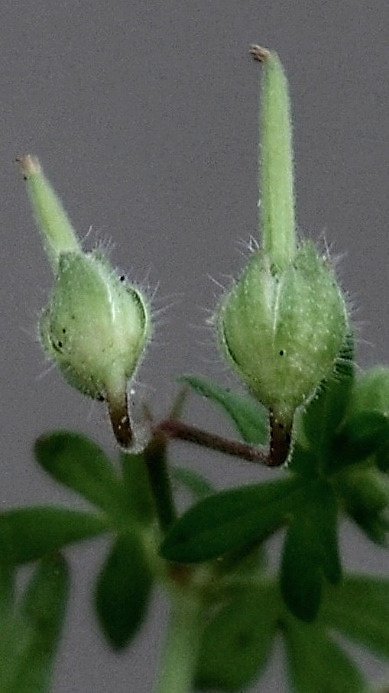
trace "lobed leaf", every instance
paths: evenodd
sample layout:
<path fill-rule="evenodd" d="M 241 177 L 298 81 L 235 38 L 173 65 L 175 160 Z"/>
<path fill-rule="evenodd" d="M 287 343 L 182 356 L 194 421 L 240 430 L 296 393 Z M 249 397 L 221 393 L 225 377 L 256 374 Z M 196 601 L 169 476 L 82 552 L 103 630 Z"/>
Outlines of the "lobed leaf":
<path fill-rule="evenodd" d="M 128 514 L 128 502 L 126 498 L 124 488 L 109 459 L 98 445 L 84 436 L 77 433 L 64 431 L 58 431 L 41 436 L 35 443 L 35 452 L 36 458 L 41 467 L 57 481 L 80 494 L 87 500 L 109 514 L 115 516 Z"/>
<path fill-rule="evenodd" d="M 201 376 L 184 375 L 179 378 L 179 382 L 187 383 L 195 392 L 209 399 L 220 407 L 229 417 L 235 425 L 241 436 L 244 442 L 254 445 L 265 445 L 268 443 L 269 433 L 268 414 L 265 408 L 250 398 L 231 391 L 230 389 L 221 386 L 208 378 Z"/>
<path fill-rule="evenodd" d="M 385 578 L 365 576 L 346 576 L 343 582 L 335 588 L 327 586 L 320 614 L 320 620 L 329 627 L 335 628 L 351 639 L 362 644 L 379 655 L 389 658 L 389 633 L 388 629 L 389 615 L 389 580 Z"/>
<path fill-rule="evenodd" d="M 378 451 L 381 445 L 385 445 L 389 438 L 389 418 L 381 412 L 372 410 L 367 410 L 356 413 L 348 419 L 339 434 L 336 438 L 334 446 L 336 454 L 336 459 L 335 464 L 339 465 L 339 461 L 342 465 L 363 461 Z"/>
<path fill-rule="evenodd" d="M 127 533 L 117 538 L 99 575 L 96 587 L 95 603 L 98 616 L 102 629 L 111 645 L 118 650 L 125 647 L 135 635 L 146 615 L 149 596 L 153 580 L 141 536 L 135 533 Z"/>
<path fill-rule="evenodd" d="M 234 594 L 211 616 L 206 624 L 202 637 L 195 678 L 197 688 L 230 691 L 241 691 L 255 678 L 259 676 L 267 662 L 277 627 L 277 620 L 279 613 L 279 599 L 272 585 L 265 585 L 261 588 L 250 586 Z"/>
<path fill-rule="evenodd" d="M 9 614 L 0 631 L 0 690 L 4 693 L 48 693 L 53 663 L 64 618 L 69 589 L 69 573 L 64 560 L 60 555 L 46 557 L 40 562 L 27 588 L 20 606 L 14 614 Z"/>
<path fill-rule="evenodd" d="M 331 490 L 326 484 L 320 482 L 312 485 L 307 494 L 306 499 L 296 513 L 288 529 L 283 550 L 280 579 L 281 583 L 281 592 L 288 607 L 295 616 L 304 621 L 309 622 L 315 619 L 321 602 L 322 582 L 324 577 L 330 582 L 335 584 L 340 581 L 341 571 L 338 549 L 337 532 L 337 506 L 335 497 Z"/>
<path fill-rule="evenodd" d="M 281 591 L 286 604 L 291 611 L 296 617 L 308 622 L 314 620 L 320 606 L 322 585 L 322 575 L 319 548 L 316 543 L 314 535 L 314 529 L 299 516 L 292 523 L 288 530 L 283 549 L 281 568 Z"/>
<path fill-rule="evenodd" d="M 6 559 L 13 564 L 24 563 L 35 560 L 62 548 L 66 545 L 96 536 L 105 532 L 109 529 L 104 519 L 90 513 L 69 510 L 59 507 L 38 506 L 17 509 L 4 512 L 0 515 L 0 544 L 6 552 Z"/>
<path fill-rule="evenodd" d="M 338 693 L 349 693 L 365 690 L 365 683 L 361 673 L 345 654 L 341 647 L 337 645 L 319 624 L 306 624 L 291 617 L 286 621 L 284 634 L 286 645 L 289 675 L 292 690 L 298 693 L 328 693 L 332 691 Z"/>
<path fill-rule="evenodd" d="M 286 521 L 287 515 L 299 505 L 303 487 L 300 479 L 290 478 L 263 484 L 251 485 L 230 490 L 209 496 L 187 511 L 170 530 L 161 546 L 161 555 L 166 559 L 179 562 L 199 562 L 209 560 L 248 545 L 261 542 L 277 529 Z"/>
<path fill-rule="evenodd" d="M 349 468 L 334 477 L 337 491 L 342 500 L 344 509 L 368 537 L 372 541 L 378 544 L 385 544 L 386 534 L 389 528 L 388 519 L 385 514 L 389 503 L 389 485 L 387 479 L 377 470 L 366 465 L 362 467 Z"/>

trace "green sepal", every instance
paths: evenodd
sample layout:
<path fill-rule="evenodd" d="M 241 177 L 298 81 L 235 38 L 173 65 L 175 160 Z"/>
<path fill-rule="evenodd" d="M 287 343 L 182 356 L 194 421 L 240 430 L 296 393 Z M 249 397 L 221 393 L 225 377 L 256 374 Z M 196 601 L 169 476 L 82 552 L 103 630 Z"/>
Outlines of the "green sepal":
<path fill-rule="evenodd" d="M 389 633 L 388 629 L 389 617 L 389 582 L 388 578 L 352 575 L 346 576 L 343 582 L 335 588 L 326 585 L 320 615 L 320 622 L 332 629 L 334 628 L 355 642 L 359 643 L 382 657 L 389 659 Z"/>
<path fill-rule="evenodd" d="M 291 689 L 297 693 L 313 693 L 323 692 L 349 693 L 366 691 L 365 682 L 360 671 L 348 657 L 343 650 L 318 623 L 306 624 L 290 616 L 286 621 L 284 628 L 288 666 Z"/>
<path fill-rule="evenodd" d="M 129 516 L 129 505 L 124 485 L 115 471 L 109 459 L 97 444 L 80 434 L 66 431 L 57 431 L 42 436 L 35 442 L 35 456 L 41 467 L 57 481 L 74 491 L 80 494 L 87 500 L 98 507 L 122 525 Z"/>
<path fill-rule="evenodd" d="M 40 562 L 30 581 L 20 604 L 14 613 L 10 613 L 0 629 L 0 690 L 4 693 L 49 693 L 53 663 L 64 618 L 69 589 L 69 572 L 64 559 L 59 555 L 47 557 Z"/>
<path fill-rule="evenodd" d="M 243 441 L 253 445 L 264 445 L 268 443 L 269 433 L 268 413 L 264 407 L 250 398 L 234 392 L 227 388 L 221 386 L 208 378 L 202 376 L 184 375 L 179 378 L 179 382 L 187 383 L 195 392 L 209 399 L 220 407 L 225 412 L 236 427 Z"/>
<path fill-rule="evenodd" d="M 201 641 L 195 678 L 195 684 L 198 689 L 230 691 L 241 691 L 260 675 L 267 662 L 277 627 L 280 605 L 279 597 L 273 586 L 265 583 L 262 587 L 249 586 L 232 593 L 215 611 L 211 609 L 211 613 L 206 622 Z"/>
<path fill-rule="evenodd" d="M 283 550 L 280 579 L 282 595 L 288 607 L 297 618 L 307 622 L 314 620 L 320 607 L 323 577 L 333 584 L 338 583 L 341 577 L 341 567 L 338 549 L 337 528 L 337 503 L 331 488 L 322 482 L 318 482 L 307 488 L 306 498 L 294 516 L 288 529 Z"/>
<path fill-rule="evenodd" d="M 279 481 L 247 486 L 221 492 L 204 499 L 187 511 L 170 530 L 161 547 L 161 555 L 166 559 L 178 562 L 200 562 L 216 558 L 226 553 L 240 548 L 245 545 L 249 547 L 264 540 L 286 522 L 288 513 L 295 510 L 304 494 L 300 479 L 290 478 Z"/>
<path fill-rule="evenodd" d="M 96 588 L 95 603 L 98 617 L 103 631 L 112 647 L 122 649 L 133 639 L 146 616 L 149 597 L 153 580 L 151 570 L 147 558 L 141 536 L 136 533 L 127 533 L 117 538 L 108 556 L 98 577 Z"/>
<path fill-rule="evenodd" d="M 6 511 L 0 515 L 0 543 L 6 552 L 6 561 L 16 564 L 24 563 L 38 559 L 69 544 L 91 538 L 107 532 L 109 528 L 104 518 L 87 512 L 75 511 L 53 506 L 35 506 Z"/>

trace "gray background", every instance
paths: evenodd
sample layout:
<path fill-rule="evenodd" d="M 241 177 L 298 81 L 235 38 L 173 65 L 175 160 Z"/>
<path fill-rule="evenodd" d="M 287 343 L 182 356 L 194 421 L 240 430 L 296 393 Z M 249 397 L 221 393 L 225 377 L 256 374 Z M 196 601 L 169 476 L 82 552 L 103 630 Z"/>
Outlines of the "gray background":
<path fill-rule="evenodd" d="M 254 41 L 278 50 L 289 75 L 294 111 L 299 225 L 304 233 L 317 239 L 324 231 L 334 254 L 347 253 L 339 268 L 342 285 L 348 290 L 360 336 L 359 361 L 362 365 L 388 360 L 388 234 L 388 5 L 387 0 L 310 2 L 277 0 L 164 2 L 17 1 L 3 0 L 0 7 L 1 165 L 1 340 L 2 434 L 1 501 L 4 507 L 41 502 L 67 502 L 69 497 L 35 468 L 30 451 L 33 439 L 45 429 L 64 427 L 86 431 L 112 451 L 113 442 L 103 409 L 73 393 L 54 371 L 40 378 L 47 367 L 35 338 L 37 313 L 44 305 L 51 278 L 13 157 L 28 152 L 38 154 L 82 236 L 93 226 L 90 238 L 114 241 L 112 260 L 132 277 L 158 287 L 156 308 L 168 307 L 139 376 L 139 390 L 162 416 L 172 396 L 174 374 L 186 371 L 209 373 L 225 382 L 235 382 L 215 353 L 212 333 L 205 328 L 206 309 L 213 308 L 221 291 L 209 276 L 224 285 L 244 264 L 238 241 L 256 233 L 257 110 L 259 69 L 248 57 L 248 45 Z M 95 627 L 88 592 L 106 546 L 102 541 L 69 552 L 75 573 L 69 618 L 56 674 L 55 693 L 150 691 L 165 605 L 158 599 L 157 611 L 132 649 L 119 656 L 109 652 Z M 217 453 L 206 458 L 190 446 L 175 445 L 171 456 L 204 470 L 221 486 L 268 476 L 246 464 L 226 462 Z M 347 562 L 354 569 L 387 573 L 387 555 L 369 545 L 350 527 L 342 539 Z M 199 401 L 189 407 L 192 420 L 221 432 L 233 433 Z M 283 690 L 280 666 L 273 663 L 261 691 Z M 365 665 L 380 678 L 384 671 L 371 659 Z"/>

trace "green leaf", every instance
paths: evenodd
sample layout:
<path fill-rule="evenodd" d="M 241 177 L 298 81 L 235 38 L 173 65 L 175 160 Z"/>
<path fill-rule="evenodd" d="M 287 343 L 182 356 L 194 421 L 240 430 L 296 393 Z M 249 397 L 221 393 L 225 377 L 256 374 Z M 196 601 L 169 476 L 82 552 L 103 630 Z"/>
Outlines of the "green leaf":
<path fill-rule="evenodd" d="M 30 508 L 24 508 L 6 511 L 0 515 L 0 542 L 7 552 L 7 560 L 14 564 L 29 562 L 42 557 L 71 543 L 94 537 L 105 532 L 109 529 L 103 518 L 88 513 L 47 506 L 37 506 Z"/>
<path fill-rule="evenodd" d="M 70 577 L 67 565 L 62 555 L 57 554 L 45 558 L 41 561 L 28 586 L 21 605 L 21 613 L 28 623 L 32 625 L 35 635 L 31 650 L 31 660 L 26 669 L 26 675 L 32 668 L 36 668 L 38 674 L 40 668 L 43 676 L 49 675 L 64 619 L 70 584 Z M 30 691 L 35 689 L 31 686 L 25 689 Z M 23 675 L 20 680 L 25 680 Z"/>
<path fill-rule="evenodd" d="M 20 606 L 14 614 L 10 615 L 0 631 L 0 690 L 4 693 L 48 693 L 53 663 L 64 618 L 69 588 L 69 575 L 65 561 L 60 555 L 48 557 L 42 560 L 28 585 Z"/>
<path fill-rule="evenodd" d="M 389 368 L 384 366 L 376 366 L 361 374 L 356 380 L 351 401 L 350 413 L 349 418 L 352 419 L 358 415 L 369 414 L 372 416 L 380 414 L 389 422 L 389 372 Z M 375 450 L 375 460 L 378 468 L 386 473 L 389 469 L 389 424 L 388 422 L 386 429 L 380 433 Z M 357 424 L 354 429 L 358 434 L 359 427 Z"/>
<path fill-rule="evenodd" d="M 118 649 L 125 647 L 135 635 L 146 615 L 149 596 L 152 584 L 152 575 L 141 537 L 135 533 L 118 536 L 98 577 L 96 589 L 96 609 L 102 629 L 111 645 Z"/>
<path fill-rule="evenodd" d="M 389 527 L 385 512 L 388 507 L 389 499 L 389 486 L 387 478 L 374 468 L 365 467 L 349 468 L 334 477 L 337 491 L 342 500 L 345 510 L 373 542 L 380 544 L 384 544 Z"/>
<path fill-rule="evenodd" d="M 364 680 L 360 672 L 342 650 L 318 624 L 305 624 L 290 617 L 285 626 L 285 636 L 289 673 L 293 690 L 297 693 L 327 693 L 331 692 L 342 693 L 361 692 L 365 690 Z"/>
<path fill-rule="evenodd" d="M 320 614 L 320 620 L 331 628 L 336 628 L 346 636 L 370 649 L 379 655 L 389 658 L 389 580 L 385 578 L 365 576 L 347 576 L 341 584 L 335 588 L 327 586 Z"/>
<path fill-rule="evenodd" d="M 299 516 L 292 523 L 288 530 L 283 550 L 281 570 L 281 591 L 287 606 L 296 617 L 307 622 L 314 620 L 320 605 L 322 585 L 322 574 L 320 562 L 320 553 L 313 534 L 314 529 Z"/>
<path fill-rule="evenodd" d="M 336 453 L 335 465 L 342 464 L 348 464 L 363 461 L 376 452 L 379 447 L 389 440 L 389 418 L 381 412 L 372 410 L 359 412 L 349 418 L 337 437 L 334 446 Z"/>
<path fill-rule="evenodd" d="M 202 637 L 195 679 L 196 687 L 202 689 L 214 689 L 226 691 L 241 691 L 259 676 L 267 662 L 275 634 L 279 612 L 279 599 L 271 585 L 263 585 L 263 587 L 247 587 L 243 590 L 234 594 L 211 615 L 205 627 Z"/>
<path fill-rule="evenodd" d="M 173 480 L 185 487 L 191 493 L 195 500 L 200 500 L 215 492 L 215 489 L 209 481 L 199 473 L 188 468 L 178 467 L 174 467 L 171 471 Z"/>
<path fill-rule="evenodd" d="M 247 545 L 259 543 L 281 526 L 286 520 L 287 514 L 299 504 L 302 493 L 302 485 L 299 479 L 290 478 L 279 481 L 242 487 L 222 492 L 206 498 L 190 509 L 180 518 L 167 535 L 161 547 L 161 555 L 166 559 L 179 562 L 199 562 L 209 560 Z"/>
<path fill-rule="evenodd" d="M 356 380 L 352 400 L 352 409 L 353 413 L 372 410 L 378 411 L 389 417 L 389 367 L 385 366 L 376 366 L 360 374 Z"/>
<path fill-rule="evenodd" d="M 377 466 L 379 470 L 385 473 L 389 473 L 389 440 L 385 440 L 378 448 L 375 457 Z"/>
<path fill-rule="evenodd" d="M 387 516 L 383 515 L 371 515 L 367 514 L 362 517 L 352 517 L 355 521 L 371 541 L 380 546 L 387 547 L 387 535 L 389 531 L 389 520 Z"/>
<path fill-rule="evenodd" d="M 314 450 L 305 448 L 300 444 L 299 439 L 292 444 L 291 454 L 288 460 L 288 470 L 298 474 L 309 479 L 315 479 L 318 475 L 318 458 Z"/>
<path fill-rule="evenodd" d="M 310 446 L 317 454 L 322 449 L 326 453 L 333 439 L 335 433 L 344 418 L 352 388 L 354 376 L 354 365 L 353 361 L 354 351 L 353 338 L 350 334 L 337 360 L 334 374 L 326 381 L 322 383 L 317 394 L 308 405 L 302 417 L 304 431 Z"/>
<path fill-rule="evenodd" d="M 268 443 L 269 433 L 268 414 L 265 408 L 255 402 L 250 398 L 231 391 L 229 388 L 224 388 L 206 377 L 200 376 L 185 375 L 178 378 L 179 382 L 187 383 L 195 392 L 211 400 L 221 407 L 233 422 L 245 442 L 254 445 L 265 445 Z"/>
<path fill-rule="evenodd" d="M 90 502 L 114 517 L 128 515 L 128 501 L 126 500 L 124 487 L 116 473 L 110 461 L 99 446 L 84 436 L 76 433 L 64 431 L 59 431 L 41 436 L 35 443 L 35 454 L 39 465 L 57 481 L 80 494 Z"/>
<path fill-rule="evenodd" d="M 128 506 L 131 513 L 136 521 L 143 525 L 147 525 L 151 523 L 155 516 L 155 506 L 151 491 L 149 478 L 146 466 L 145 459 L 143 454 L 133 454 L 125 452 L 121 452 L 120 457 L 123 478 Z"/>
<path fill-rule="evenodd" d="M 233 581 L 241 578 L 248 581 L 250 577 L 257 577 L 259 571 L 264 571 L 267 564 L 267 558 L 265 549 L 263 545 L 255 545 L 254 548 L 245 546 L 242 548 L 224 555 L 218 559 L 216 569 L 218 577 L 223 581 L 224 576 Z"/>
<path fill-rule="evenodd" d="M 30 662 L 29 650 L 34 636 L 34 632 L 31 626 L 21 617 L 20 613 L 7 615 L 9 616 L 1 623 L 0 634 L 0 659 L 1 663 L 0 672 L 0 690 L 4 693 L 27 693 L 33 689 L 20 688 L 20 683 L 19 674 L 20 670 L 25 671 L 25 661 Z M 41 685 L 37 690 L 40 693 L 48 693 L 47 679 Z M 26 683 L 29 687 L 30 682 Z"/>
<path fill-rule="evenodd" d="M 320 605 L 323 576 L 332 583 L 337 583 L 341 576 L 341 570 L 337 539 L 337 507 L 335 498 L 330 488 L 320 481 L 307 489 L 306 502 L 301 504 L 291 523 L 287 533 L 283 551 L 281 570 L 281 591 L 287 605 L 291 612 L 300 619 L 307 622 L 312 621 L 316 616 Z"/>
<path fill-rule="evenodd" d="M 0 628 L 3 621 L 6 617 L 13 604 L 15 576 L 15 569 L 11 562 L 8 561 L 7 553 L 7 547 L 0 546 Z"/>

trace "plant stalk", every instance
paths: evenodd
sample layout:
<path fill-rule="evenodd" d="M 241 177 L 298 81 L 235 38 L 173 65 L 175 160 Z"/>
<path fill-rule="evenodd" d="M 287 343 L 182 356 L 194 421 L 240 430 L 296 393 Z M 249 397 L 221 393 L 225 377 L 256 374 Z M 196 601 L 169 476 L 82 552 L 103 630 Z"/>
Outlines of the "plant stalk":
<path fill-rule="evenodd" d="M 200 599 L 192 593 L 186 593 L 181 590 L 173 595 L 171 610 L 164 650 L 162 656 L 159 677 L 154 693 L 188 693 L 192 690 L 201 632 L 202 624 L 202 611 Z"/>
<path fill-rule="evenodd" d="M 233 456 L 238 457 L 246 461 L 254 462 L 263 464 L 267 466 L 274 466 L 274 461 L 270 458 L 268 449 L 256 447 L 239 441 L 233 441 L 190 425 L 175 419 L 170 419 L 160 422 L 155 430 L 162 432 L 168 437 L 174 439 L 178 439 L 189 442 Z"/>
<path fill-rule="evenodd" d="M 173 496 L 169 471 L 166 456 L 167 437 L 162 431 L 154 431 L 151 439 L 144 451 L 144 456 L 151 490 L 156 506 L 157 515 L 160 527 L 163 533 L 167 531 L 176 518 L 176 513 Z"/>

